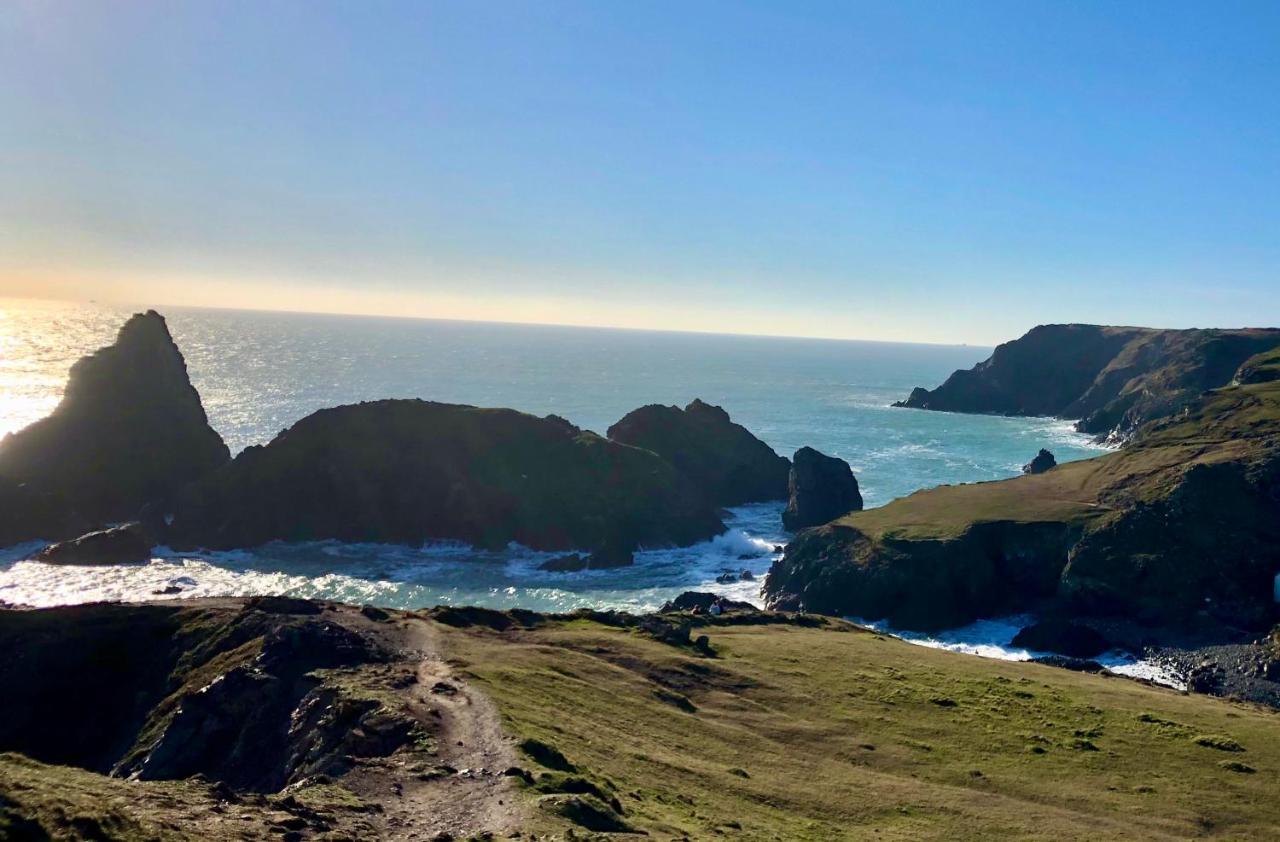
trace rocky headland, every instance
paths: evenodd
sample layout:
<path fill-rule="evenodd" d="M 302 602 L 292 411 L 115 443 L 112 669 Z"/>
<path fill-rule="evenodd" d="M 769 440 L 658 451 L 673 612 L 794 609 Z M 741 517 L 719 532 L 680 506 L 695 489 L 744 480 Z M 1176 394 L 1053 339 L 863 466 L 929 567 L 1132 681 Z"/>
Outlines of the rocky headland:
<path fill-rule="evenodd" d="M 1185 628 L 1209 625 L 1225 633 L 1267 629 L 1278 619 L 1272 585 L 1280 566 L 1280 380 L 1226 386 L 1188 400 L 1175 415 L 1164 415 L 1139 427 L 1122 450 L 1007 480 L 929 489 L 799 534 L 770 572 L 764 589 L 772 605 L 889 621 L 904 628 L 940 629 L 1003 613 L 1041 609 L 1079 616 L 1118 616 L 1155 626 Z M 1119 343 L 1123 330 L 1071 328 L 1068 332 L 1085 332 Z M 1003 368 L 1011 351 L 1005 350 L 987 368 Z M 1222 377 L 1226 383 L 1238 379 L 1233 371 Z"/>
<path fill-rule="evenodd" d="M 1238 374 L 1247 378 L 1265 376 L 1280 346 L 1280 329 L 1208 329 L 1164 330 L 1143 328 L 1071 324 L 1037 326 L 1019 339 L 999 345 L 990 358 L 968 370 L 957 371 L 933 391 L 919 387 L 895 406 L 953 412 L 1077 418 L 1077 430 L 1100 438 L 1123 442 L 1148 422 L 1178 413 L 1205 391 L 1229 385 Z"/>

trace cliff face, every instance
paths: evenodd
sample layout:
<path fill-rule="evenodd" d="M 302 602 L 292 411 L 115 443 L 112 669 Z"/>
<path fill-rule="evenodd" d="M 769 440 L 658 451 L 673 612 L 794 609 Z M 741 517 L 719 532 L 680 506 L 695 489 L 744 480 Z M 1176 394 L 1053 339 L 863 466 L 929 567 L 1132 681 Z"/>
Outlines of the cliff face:
<path fill-rule="evenodd" d="M 609 439 L 654 452 L 669 462 L 703 491 L 709 501 L 718 506 L 732 506 L 746 503 L 787 498 L 790 463 L 743 427 L 734 423 L 722 408 L 695 400 L 682 410 L 675 406 L 651 405 L 632 411 L 608 429 Z"/>
<path fill-rule="evenodd" d="M 991 357 L 969 370 L 956 372 L 934 391 L 918 388 L 898 406 L 945 411 L 1015 415 L 1049 415 L 1079 419 L 1078 430 L 1104 438 L 1126 439 L 1144 423 L 1175 413 L 1206 390 L 1228 385 L 1242 364 L 1252 356 L 1280 346 L 1280 329 L 1206 330 L 1164 330 L 1086 325 L 1048 325 L 1036 327 L 1019 339 L 999 345 Z"/>
<path fill-rule="evenodd" d="M 265 542 L 328 539 L 416 544 L 428 539 L 456 539 L 498 548 L 513 540 L 537 549 L 629 550 L 639 546 L 687 545 L 722 532 L 720 518 L 691 484 L 656 454 L 601 438 L 555 418 L 541 419 L 511 410 L 486 409 L 413 400 L 388 400 L 323 410 L 305 418 L 264 447 L 250 447 L 226 467 L 184 491 L 173 511 L 170 541 L 213 548 L 254 546 Z"/>
<path fill-rule="evenodd" d="M 1010 480 L 929 489 L 801 534 L 769 573 L 765 588 L 770 603 L 889 621 L 906 627 L 941 628 L 1050 601 L 1076 612 L 1118 614 L 1152 623 L 1178 625 L 1209 621 L 1261 629 L 1276 619 L 1271 582 L 1280 569 L 1280 381 L 1221 388 L 1188 404 L 1180 415 L 1145 425 L 1125 450 Z"/>
<path fill-rule="evenodd" d="M 151 311 L 132 317 L 120 330 L 115 344 L 82 359 L 73 365 L 62 401 L 51 415 L 0 441 L 0 477 L 29 485 L 33 490 L 55 494 L 83 518 L 99 522 L 125 520 L 135 516 L 144 504 L 172 496 L 179 488 L 228 462 L 229 452 L 218 434 L 210 427 L 197 392 L 190 383 L 184 361 L 161 316 Z"/>

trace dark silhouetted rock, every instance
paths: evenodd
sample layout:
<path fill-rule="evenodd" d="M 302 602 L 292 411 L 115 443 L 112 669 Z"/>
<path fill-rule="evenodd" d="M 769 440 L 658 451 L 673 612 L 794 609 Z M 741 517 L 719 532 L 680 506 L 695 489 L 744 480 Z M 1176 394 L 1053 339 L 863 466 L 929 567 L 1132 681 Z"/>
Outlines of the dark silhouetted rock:
<path fill-rule="evenodd" d="M 1051 652 L 1075 658 L 1093 658 L 1112 648 L 1106 638 L 1089 626 L 1058 619 L 1050 619 L 1035 623 L 1020 630 L 1013 640 L 1011 645 L 1032 650 Z"/>
<path fill-rule="evenodd" d="M 1079 672 L 1094 673 L 1102 673 L 1106 668 L 1096 660 L 1053 654 L 1031 659 L 1035 663 Z"/>
<path fill-rule="evenodd" d="M 789 463 L 742 426 L 734 423 L 722 408 L 695 400 L 682 410 L 675 406 L 651 405 L 632 411 L 607 430 L 610 439 L 657 453 L 694 482 L 714 505 L 729 506 L 786 498 Z"/>
<path fill-rule="evenodd" d="M 54 492 L 38 490 L 29 484 L 0 477 L 0 548 L 35 540 L 57 540 L 74 537 L 91 529 L 92 525 L 73 510 L 62 496 Z"/>
<path fill-rule="evenodd" d="M 747 602 L 726 599 L 715 594 L 707 592 L 687 591 L 682 593 L 674 599 L 666 603 L 659 609 L 659 613 L 672 613 L 697 609 L 706 612 L 718 599 L 722 608 L 727 611 L 758 612 L 758 608 Z"/>
<path fill-rule="evenodd" d="M 208 474 L 229 460 L 228 450 L 219 435 L 210 427 L 199 397 L 189 380 L 185 363 L 161 316 L 151 311 L 133 316 L 120 330 L 115 344 L 82 359 L 72 367 L 62 401 L 51 415 L 0 441 L 0 476 L 29 484 L 36 490 L 57 493 L 77 513 L 97 523 L 132 519 L 148 502 L 168 499 L 184 485 Z"/>
<path fill-rule="evenodd" d="M 91 566 L 142 563 L 150 560 L 153 542 L 141 524 L 134 522 L 117 527 L 89 533 L 73 540 L 58 543 L 48 546 L 34 556 L 34 560 L 50 564 Z"/>
<path fill-rule="evenodd" d="M 1052 468 L 1057 465 L 1054 455 L 1049 451 L 1042 448 L 1033 459 L 1022 467 L 1023 474 L 1039 474 Z"/>
<path fill-rule="evenodd" d="M 855 478 L 847 462 L 839 458 L 827 456 L 810 447 L 802 447 L 794 455 L 789 475 L 789 503 L 782 516 L 785 528 L 792 531 L 825 523 L 852 511 L 860 511 L 863 507 L 863 501 Z"/>
<path fill-rule="evenodd" d="M 609 550 L 605 549 L 588 554 L 569 554 L 551 559 L 539 565 L 539 569 L 548 572 L 577 572 L 588 570 L 610 569 L 628 566 L 634 564 L 634 555 L 628 550 Z"/>
<path fill-rule="evenodd" d="M 386 400 L 319 411 L 295 424 L 264 447 L 250 447 L 222 469 L 184 490 L 175 507 L 168 542 L 176 546 L 245 547 L 272 541 L 334 540 L 415 544 L 431 539 L 453 539 L 499 549 L 514 541 L 538 550 L 588 550 L 619 559 L 634 548 L 692 544 L 724 531 L 717 512 L 685 477 L 652 452 L 614 442 L 564 423 L 505 409 L 487 409 L 414 400 Z"/>
<path fill-rule="evenodd" d="M 1269 370 L 1264 358 L 1249 359 L 1280 346 L 1280 329 L 1206 329 L 1172 330 L 1070 324 L 1037 326 L 1019 339 L 999 345 L 990 358 L 971 369 L 954 372 L 942 385 L 932 391 L 917 387 L 899 406 L 944 411 L 1014 415 L 1046 415 L 1078 419 L 1077 429 L 1101 438 L 1125 440 L 1146 422 L 1174 415 L 1205 391 L 1266 374 L 1253 374 Z"/>

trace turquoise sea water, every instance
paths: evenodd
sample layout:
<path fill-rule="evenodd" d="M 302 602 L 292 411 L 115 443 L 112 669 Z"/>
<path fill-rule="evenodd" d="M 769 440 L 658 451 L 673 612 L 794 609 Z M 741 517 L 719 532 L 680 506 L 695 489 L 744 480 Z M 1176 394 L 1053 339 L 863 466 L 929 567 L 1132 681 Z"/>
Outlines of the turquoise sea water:
<path fill-rule="evenodd" d="M 719 405 L 785 456 L 805 444 L 851 463 L 870 507 L 926 486 L 1010 477 L 1043 446 L 1063 461 L 1096 455 L 1100 450 L 1061 421 L 943 414 L 889 408 L 915 385 L 935 386 L 951 372 L 987 357 L 990 348 L 831 341 L 169 308 L 164 310 L 214 425 L 234 451 L 267 441 L 292 422 L 321 407 L 385 397 L 415 397 L 556 414 L 601 433 L 626 412 L 645 403 L 684 404 L 696 397 Z M 641 552 L 633 568 L 572 574 L 543 573 L 535 567 L 546 556 L 515 546 L 502 553 L 479 553 L 457 544 L 410 547 L 324 543 L 195 556 L 165 553 L 148 565 L 104 568 L 58 568 L 20 560 L 32 547 L 0 549 L 0 600 L 45 605 L 100 599 L 143 599 L 172 584 L 186 596 L 286 593 L 410 608 L 448 602 L 562 611 L 585 605 L 650 610 L 684 589 L 701 588 L 758 600 L 759 581 L 719 585 L 713 579 L 725 571 L 764 573 L 786 535 L 780 527 L 780 502 L 734 509 L 728 534 L 696 547 Z M 43 416 L 57 404 L 69 365 L 79 356 L 110 342 L 129 308 L 0 300 L 0 436 Z"/>

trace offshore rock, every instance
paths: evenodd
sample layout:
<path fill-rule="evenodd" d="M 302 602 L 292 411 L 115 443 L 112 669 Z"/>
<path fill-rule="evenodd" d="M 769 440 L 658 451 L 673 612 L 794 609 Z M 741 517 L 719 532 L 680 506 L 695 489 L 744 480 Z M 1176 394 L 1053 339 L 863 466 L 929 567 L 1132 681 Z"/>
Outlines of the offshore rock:
<path fill-rule="evenodd" d="M 716 511 L 687 479 L 652 452 L 611 441 L 555 419 L 543 419 L 508 409 L 488 409 L 415 400 L 386 400 L 322 410 L 300 421 L 264 447 L 249 447 L 227 466 L 184 490 L 174 509 L 168 542 L 176 546 L 249 547 L 272 541 L 323 540 L 416 544 L 433 539 L 460 540 L 491 549 L 515 542 L 540 550 L 583 550 L 620 555 L 636 548 L 692 544 L 717 535 L 725 529 Z"/>
<path fill-rule="evenodd" d="M 725 410 L 696 399 L 682 410 L 675 406 L 649 405 L 632 411 L 608 429 L 609 439 L 655 452 L 692 480 L 712 504 L 720 507 L 787 498 L 790 463 L 742 426 L 733 422 Z"/>
<path fill-rule="evenodd" d="M 789 503 L 782 516 L 785 528 L 792 531 L 825 523 L 850 512 L 863 510 L 863 502 L 856 479 L 845 460 L 825 455 L 810 447 L 803 447 L 794 454 L 789 477 Z"/>
<path fill-rule="evenodd" d="M 70 565 L 111 565 L 146 562 L 150 560 L 153 542 L 141 524 L 134 522 L 113 528 L 89 533 L 72 540 L 53 544 L 36 553 L 34 560 L 49 564 Z"/>
<path fill-rule="evenodd" d="M 133 316 L 121 329 L 114 344 L 79 360 L 71 369 L 63 399 L 51 415 L 0 441 L 0 476 L 64 498 L 71 510 L 96 523 L 116 522 L 135 518 L 145 503 L 169 498 L 187 483 L 203 477 L 228 461 L 230 455 L 220 436 L 210 427 L 199 396 L 189 380 L 184 359 L 171 337 L 163 317 L 153 311 Z"/>

